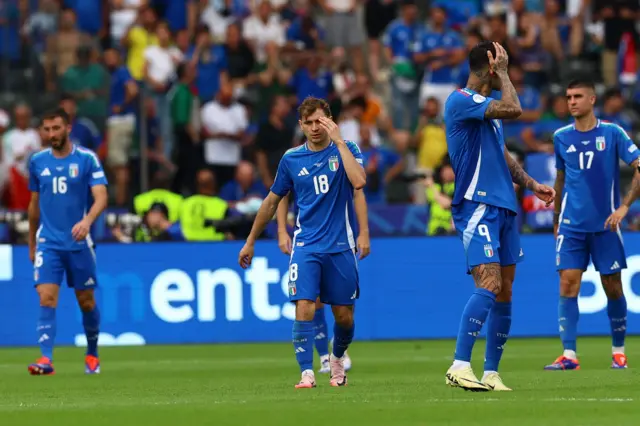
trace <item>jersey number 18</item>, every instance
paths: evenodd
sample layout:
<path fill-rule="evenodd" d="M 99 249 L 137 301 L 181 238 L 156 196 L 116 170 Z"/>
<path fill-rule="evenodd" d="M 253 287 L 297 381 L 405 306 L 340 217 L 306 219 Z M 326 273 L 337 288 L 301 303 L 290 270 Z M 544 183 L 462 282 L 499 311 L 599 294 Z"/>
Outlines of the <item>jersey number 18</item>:
<path fill-rule="evenodd" d="M 324 194 L 328 193 L 329 189 L 329 183 L 327 175 L 322 175 L 318 176 L 314 176 L 313 179 L 315 191 L 316 195 Z"/>
<path fill-rule="evenodd" d="M 67 178 L 63 176 L 61 177 L 54 177 L 53 180 L 53 193 L 56 194 L 65 194 L 67 191 Z"/>

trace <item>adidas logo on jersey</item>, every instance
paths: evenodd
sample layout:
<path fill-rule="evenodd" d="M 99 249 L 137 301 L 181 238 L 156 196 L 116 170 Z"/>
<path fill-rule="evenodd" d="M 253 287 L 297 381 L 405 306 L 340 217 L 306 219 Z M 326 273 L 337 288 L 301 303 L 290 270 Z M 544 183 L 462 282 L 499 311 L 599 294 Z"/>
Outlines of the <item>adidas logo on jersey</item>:
<path fill-rule="evenodd" d="M 51 176 L 51 172 L 50 172 L 49 168 L 45 168 L 41 174 L 40 176 Z"/>
<path fill-rule="evenodd" d="M 298 176 L 304 176 L 309 175 L 309 173 L 307 169 L 305 168 L 307 167 L 303 167 L 301 171 L 298 174 Z"/>
<path fill-rule="evenodd" d="M 611 267 L 610 269 L 612 270 L 619 269 L 620 267 L 619 263 L 616 260 Z"/>
<path fill-rule="evenodd" d="M 95 282 L 93 278 L 89 278 L 85 284 L 85 286 L 90 286 L 95 285 Z"/>
<path fill-rule="evenodd" d="M 574 145 L 572 145 L 567 149 L 566 153 L 573 153 L 577 151 Z"/>

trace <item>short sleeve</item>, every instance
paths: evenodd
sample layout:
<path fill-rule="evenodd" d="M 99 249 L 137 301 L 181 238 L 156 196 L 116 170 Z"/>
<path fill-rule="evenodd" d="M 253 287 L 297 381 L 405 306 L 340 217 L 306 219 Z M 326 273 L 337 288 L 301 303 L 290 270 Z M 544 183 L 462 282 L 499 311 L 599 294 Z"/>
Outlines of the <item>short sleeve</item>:
<path fill-rule="evenodd" d="M 364 159 L 361 151 L 357 145 L 357 144 L 351 141 L 346 141 L 346 144 L 358 163 L 362 166 L 364 166 Z"/>
<path fill-rule="evenodd" d="M 494 99 L 490 97 L 486 97 L 480 94 L 476 93 L 475 94 L 466 92 L 463 89 L 458 91 L 458 93 L 454 95 L 454 102 L 448 106 L 449 112 L 458 120 L 484 120 L 485 111 L 486 111 L 489 105 Z"/>
<path fill-rule="evenodd" d="M 287 195 L 291 190 L 293 186 L 293 182 L 288 168 L 286 164 L 286 157 L 283 157 L 280 162 L 278 168 L 274 182 L 270 190 L 275 194 L 283 197 Z"/>
<path fill-rule="evenodd" d="M 391 33 L 392 27 L 393 26 L 389 25 L 382 35 L 382 45 L 385 47 L 390 48 L 391 46 Z"/>
<path fill-rule="evenodd" d="M 29 191 L 34 192 L 39 192 L 39 179 L 36 172 L 35 167 L 35 165 L 33 161 L 33 155 L 29 161 Z"/>
<path fill-rule="evenodd" d="M 618 125 L 614 125 L 612 128 L 619 158 L 620 158 L 626 163 L 630 165 L 632 163 L 640 156 L 640 152 L 635 144 L 624 130 Z"/>
<path fill-rule="evenodd" d="M 559 170 L 564 171 L 565 169 L 565 163 L 563 158 L 562 155 L 560 143 L 559 136 L 555 135 L 553 137 L 554 150 L 555 154 L 556 166 L 556 170 Z"/>
<path fill-rule="evenodd" d="M 90 153 L 90 156 L 88 160 L 90 164 L 89 169 L 90 176 L 89 177 L 89 186 L 92 187 L 98 185 L 106 185 L 108 184 L 105 173 L 99 160 L 94 153 Z"/>

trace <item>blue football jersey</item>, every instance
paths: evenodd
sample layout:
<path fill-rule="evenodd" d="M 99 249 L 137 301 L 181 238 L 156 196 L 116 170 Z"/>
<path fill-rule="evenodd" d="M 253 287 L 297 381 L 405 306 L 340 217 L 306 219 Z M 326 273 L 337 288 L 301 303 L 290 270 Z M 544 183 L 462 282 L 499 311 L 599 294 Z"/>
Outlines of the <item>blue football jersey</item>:
<path fill-rule="evenodd" d="M 74 225 L 81 221 L 90 207 L 89 194 L 89 188 L 96 185 L 107 185 L 106 177 L 99 160 L 93 152 L 74 145 L 71 153 L 66 158 L 55 158 L 50 148 L 35 154 L 31 157 L 29 164 L 29 187 L 30 191 L 39 193 L 40 220 L 40 226 L 37 233 L 37 241 L 38 247 L 72 251 L 86 248 L 91 241 L 75 241 L 72 235 L 72 229 Z"/>
<path fill-rule="evenodd" d="M 616 124 L 598 120 L 597 124 L 592 130 L 585 132 L 578 131 L 573 124 L 558 129 L 554 134 L 554 142 L 556 162 L 556 169 L 565 171 L 565 178 L 559 222 L 561 228 L 581 232 L 603 232 L 606 218 L 620 206 L 619 169 L 619 158 L 629 165 L 640 156 L 640 151 L 622 128 Z"/>
<path fill-rule="evenodd" d="M 453 92 L 446 101 L 444 115 L 448 150 L 455 177 L 455 187 L 452 205 L 458 205 L 465 199 L 510 210 L 517 214 L 516 198 L 511 175 L 504 157 L 504 134 L 501 120 L 484 118 L 485 111 L 493 98 L 487 97 L 465 87 Z"/>
<path fill-rule="evenodd" d="M 321 151 L 311 151 L 305 144 L 287 151 L 281 160 L 271 191 L 282 197 L 294 190 L 298 211 L 292 249 L 320 253 L 333 253 L 355 248 L 354 227 L 355 220 L 353 202 L 354 189 L 345 172 L 337 145 L 332 142 L 327 148 Z M 355 142 L 346 143 L 359 164 L 363 163 L 362 155 Z"/>

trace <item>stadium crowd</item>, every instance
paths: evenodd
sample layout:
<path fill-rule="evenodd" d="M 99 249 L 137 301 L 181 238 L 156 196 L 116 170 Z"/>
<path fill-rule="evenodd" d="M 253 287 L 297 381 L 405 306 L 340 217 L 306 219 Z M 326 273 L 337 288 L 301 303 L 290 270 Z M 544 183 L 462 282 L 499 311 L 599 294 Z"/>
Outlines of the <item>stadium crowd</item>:
<path fill-rule="evenodd" d="M 599 117 L 619 124 L 637 141 L 640 88 L 638 78 L 640 1 L 560 0 L 365 0 L 18 0 L 0 2 L 0 113 L 2 206 L 14 210 L 25 210 L 29 201 L 27 164 L 29 155 L 45 146 L 38 133 L 38 114 L 59 105 L 73 117 L 72 141 L 97 152 L 109 173 L 111 205 L 130 208 L 162 231 L 179 221 L 186 230 L 191 223 L 228 218 L 230 211 L 251 212 L 273 182 L 279 160 L 286 150 L 303 142 L 297 122 L 296 106 L 309 95 L 328 99 L 344 138 L 355 141 L 364 152 L 368 182 L 365 191 L 368 203 L 425 203 L 430 212 L 427 234 L 452 233 L 449 209 L 453 190 L 453 172 L 447 164 L 447 149 L 442 119 L 443 103 L 451 92 L 467 83 L 467 51 L 484 38 L 502 43 L 510 56 L 510 76 L 520 95 L 524 112 L 519 119 L 504 123 L 507 147 L 538 180 L 553 181 L 555 171 L 546 165 L 553 154 L 552 133 L 570 121 L 562 84 L 577 74 L 598 81 Z M 219 240 L 232 235 L 211 228 L 187 239 Z M 525 213 L 542 208 L 529 202 L 523 190 L 521 207 Z"/>

